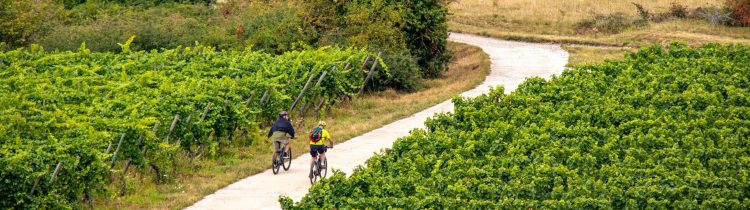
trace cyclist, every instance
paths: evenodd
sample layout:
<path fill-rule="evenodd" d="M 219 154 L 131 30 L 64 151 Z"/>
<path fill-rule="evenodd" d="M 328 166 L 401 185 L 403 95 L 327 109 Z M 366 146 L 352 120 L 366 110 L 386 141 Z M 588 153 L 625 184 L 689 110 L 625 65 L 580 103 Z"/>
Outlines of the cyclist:
<path fill-rule="evenodd" d="M 326 140 L 329 144 L 329 148 L 333 148 L 334 143 L 331 137 L 329 132 L 325 129 L 326 123 L 325 121 L 319 121 L 318 126 L 316 129 L 319 128 L 321 129 L 320 134 L 320 139 L 316 142 L 313 141 L 311 137 L 310 144 L 311 164 L 314 164 L 315 158 L 319 153 L 320 155 L 321 162 L 326 163 L 326 158 L 325 153 L 328 147 L 326 147 L 325 142 Z M 309 176 L 313 177 L 312 170 Z M 323 164 L 322 168 L 326 168 L 327 166 Z M 311 136 L 312 138 L 312 133 Z"/>
<path fill-rule="evenodd" d="M 274 148 L 274 152 L 279 151 L 283 144 L 283 155 L 289 154 L 288 153 L 289 148 L 288 144 L 290 143 L 289 138 L 295 139 L 295 132 L 293 126 L 289 120 L 288 111 L 283 111 L 279 113 L 279 116 L 271 128 L 268 133 L 268 137 L 273 140 Z"/>

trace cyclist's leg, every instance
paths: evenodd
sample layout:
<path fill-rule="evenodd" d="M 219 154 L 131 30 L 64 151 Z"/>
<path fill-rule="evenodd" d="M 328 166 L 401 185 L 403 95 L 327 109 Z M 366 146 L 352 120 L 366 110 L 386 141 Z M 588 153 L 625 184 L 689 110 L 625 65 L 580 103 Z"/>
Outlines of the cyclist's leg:
<path fill-rule="evenodd" d="M 313 173 L 313 166 L 315 163 L 315 159 L 318 154 L 316 149 L 314 145 L 310 145 L 310 151 L 311 159 L 310 163 L 311 169 L 309 175 L 310 178 L 313 178 L 314 174 Z"/>
<path fill-rule="evenodd" d="M 279 140 L 279 141 L 281 145 L 281 149 L 283 149 L 284 153 L 282 154 L 289 154 L 289 148 L 288 144 L 290 143 L 289 139 L 281 139 L 283 140 Z M 280 149 L 279 151 L 281 151 Z"/>
<path fill-rule="evenodd" d="M 317 149 L 315 145 L 310 145 L 310 151 L 311 159 L 310 163 L 313 164 L 315 160 L 316 156 L 317 158 L 318 153 Z"/>
<path fill-rule="evenodd" d="M 281 146 L 282 146 L 280 141 L 275 139 L 273 141 L 274 150 L 274 154 L 280 151 L 281 151 Z"/>
<path fill-rule="evenodd" d="M 321 166 L 322 164 L 323 168 L 324 168 L 328 167 L 326 165 L 326 157 L 327 147 L 323 146 L 320 149 Z"/>
<path fill-rule="evenodd" d="M 290 148 L 289 144 L 292 142 L 288 139 L 284 139 L 286 140 L 283 140 L 284 146 L 284 150 L 288 155 L 289 151 L 289 146 Z"/>

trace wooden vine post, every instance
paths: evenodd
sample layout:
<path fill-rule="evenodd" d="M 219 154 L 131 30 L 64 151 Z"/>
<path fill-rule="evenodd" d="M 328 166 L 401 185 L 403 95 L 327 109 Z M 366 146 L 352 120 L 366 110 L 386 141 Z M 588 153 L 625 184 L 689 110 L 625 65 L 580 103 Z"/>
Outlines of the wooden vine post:
<path fill-rule="evenodd" d="M 172 133 L 178 122 L 180 118 L 179 114 L 176 114 L 170 126 L 166 137 L 165 140 L 166 143 L 169 143 L 169 140 Z"/>
<path fill-rule="evenodd" d="M 61 162 L 58 162 L 56 166 L 52 176 L 49 181 L 49 184 L 52 184 L 56 179 L 59 172 L 61 168 Z"/>
<path fill-rule="evenodd" d="M 292 104 L 289 110 L 293 110 L 296 105 L 301 98 L 304 94 L 307 89 L 312 81 L 314 77 L 314 74 L 311 74 L 304 86 L 302 90 L 300 92 L 295 100 Z"/>
<path fill-rule="evenodd" d="M 117 159 L 117 155 L 122 145 L 122 143 L 125 138 L 125 133 L 122 133 L 121 137 L 117 146 L 114 152 L 112 159 L 111 167 L 114 167 L 114 165 Z"/>
<path fill-rule="evenodd" d="M 378 64 L 377 59 L 375 59 L 373 63 L 373 64 L 368 72 L 366 77 L 359 92 L 358 91 L 358 95 L 360 95 L 362 94 L 367 83 L 371 77 L 373 72 L 374 72 Z M 378 57 L 380 57 L 381 53 L 379 52 L 377 56 Z"/>

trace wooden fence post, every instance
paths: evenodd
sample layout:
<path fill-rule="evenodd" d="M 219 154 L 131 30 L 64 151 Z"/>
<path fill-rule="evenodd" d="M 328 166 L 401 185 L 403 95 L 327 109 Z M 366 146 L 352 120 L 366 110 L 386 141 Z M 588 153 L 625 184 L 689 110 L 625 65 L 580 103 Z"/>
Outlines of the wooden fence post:
<path fill-rule="evenodd" d="M 300 114 L 298 115 L 303 115 L 306 110 L 307 110 L 309 105 L 313 105 L 311 104 L 318 98 L 320 94 L 317 94 L 315 98 L 308 102 L 305 102 L 303 106 L 301 106 L 301 107 L 298 113 Z M 328 73 L 327 69 L 326 71 L 323 72 L 317 81 L 314 87 L 320 87 L 320 86 L 322 82 L 326 77 Z M 331 71 L 332 72 L 336 70 L 336 67 L 334 66 Z"/>
<path fill-rule="evenodd" d="M 377 65 L 378 64 L 377 59 L 375 59 L 373 64 L 368 72 L 366 77 L 360 90 L 358 93 L 358 95 L 362 94 L 366 85 L 366 84 L 371 77 L 373 72 L 374 72 Z M 380 57 L 381 53 L 379 52 L 377 56 Z"/>
<path fill-rule="evenodd" d="M 51 178 L 49 182 L 49 184 L 52 184 L 55 180 L 58 174 L 60 169 L 61 169 L 61 162 L 58 162 Z"/>
<path fill-rule="evenodd" d="M 165 143 L 169 143 L 169 141 L 171 134 L 176 126 L 178 121 L 179 121 L 179 114 L 176 114 L 172 122 L 168 131 L 168 133 L 165 141 L 167 142 Z"/>
<path fill-rule="evenodd" d="M 123 141 L 125 137 L 125 133 L 122 133 L 121 137 L 117 146 L 114 153 L 112 158 L 112 162 L 111 167 L 113 167 L 117 159 L 117 155 L 121 147 Z"/>
<path fill-rule="evenodd" d="M 256 94 L 256 93 L 254 90 L 251 95 L 245 103 L 246 108 L 247 107 L 251 105 L 250 104 L 254 98 Z"/>
<path fill-rule="evenodd" d="M 269 94 L 270 89 L 271 90 L 270 88 L 266 90 L 262 96 L 260 100 L 260 103 L 261 105 L 264 104 L 267 99 L 267 98 Z"/>
<path fill-rule="evenodd" d="M 126 174 L 128 170 L 131 163 L 131 160 L 127 160 L 129 161 L 126 161 L 126 164 L 122 174 L 122 182 L 120 196 L 124 196 L 125 195 L 126 187 Z"/>
<path fill-rule="evenodd" d="M 368 54 L 365 59 L 360 68 L 360 69 L 364 69 L 366 65 L 367 62 L 369 61 L 370 57 Z"/>
<path fill-rule="evenodd" d="M 291 106 L 289 110 L 289 111 L 293 110 L 296 105 L 307 89 L 312 81 L 314 77 L 314 74 L 311 74 L 302 90 L 300 92 L 295 100 Z"/>
<path fill-rule="evenodd" d="M 206 107 L 201 115 L 201 119 L 200 117 L 201 123 L 204 120 L 210 109 L 210 106 L 213 104 L 209 101 Z"/>

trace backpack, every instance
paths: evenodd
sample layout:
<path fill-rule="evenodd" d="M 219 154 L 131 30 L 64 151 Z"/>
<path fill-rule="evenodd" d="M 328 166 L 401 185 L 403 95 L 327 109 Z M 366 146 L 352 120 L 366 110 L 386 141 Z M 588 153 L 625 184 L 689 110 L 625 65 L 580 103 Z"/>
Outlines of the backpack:
<path fill-rule="evenodd" d="M 322 133 L 323 129 L 319 127 L 316 127 L 310 132 L 309 137 L 310 141 L 314 143 L 316 143 L 322 139 Z"/>

